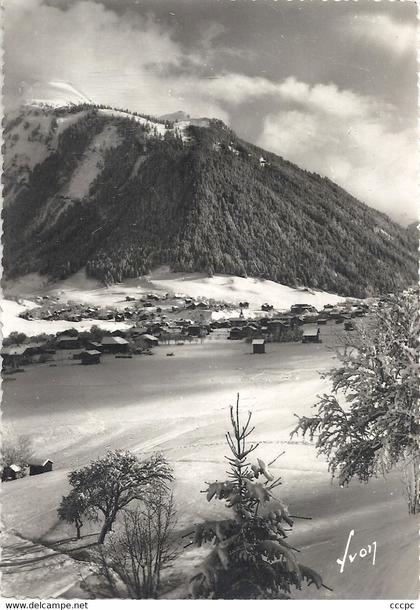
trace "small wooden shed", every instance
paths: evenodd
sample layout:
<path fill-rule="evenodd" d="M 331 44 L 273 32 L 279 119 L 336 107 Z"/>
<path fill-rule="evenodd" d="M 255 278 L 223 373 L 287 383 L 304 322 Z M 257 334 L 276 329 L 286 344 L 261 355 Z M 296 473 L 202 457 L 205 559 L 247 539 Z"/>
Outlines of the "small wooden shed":
<path fill-rule="evenodd" d="M 98 364 L 100 363 L 100 359 L 101 353 L 99 350 L 86 350 L 81 353 L 81 364 L 86 365 L 94 364 Z"/>
<path fill-rule="evenodd" d="M 1 349 L 1 355 L 3 362 L 3 367 L 17 367 L 21 365 L 25 362 L 25 358 L 26 346 L 12 346 L 10 347 L 6 347 Z"/>
<path fill-rule="evenodd" d="M 15 464 L 10 464 L 12 465 L 7 465 L 3 468 L 1 480 L 4 482 L 5 481 L 16 480 L 17 476 L 18 478 L 19 473 L 21 473 L 22 469 L 21 467 Z"/>
<path fill-rule="evenodd" d="M 228 339 L 233 340 L 238 340 L 243 339 L 245 335 L 245 331 L 241 328 L 237 327 L 232 327 L 230 330 L 229 334 Z"/>
<path fill-rule="evenodd" d="M 31 459 L 31 462 L 27 465 L 29 465 L 29 475 L 32 476 L 52 471 L 53 461 L 49 459 L 39 458 L 36 457 Z"/>
<path fill-rule="evenodd" d="M 254 339 L 252 342 L 253 350 L 253 354 L 264 354 L 265 352 L 265 340 L 261 338 L 257 338 L 259 339 Z"/>
<path fill-rule="evenodd" d="M 306 326 L 303 331 L 302 343 L 307 343 L 312 342 L 319 343 L 321 342 L 320 337 L 320 330 L 317 326 L 313 325 L 315 326 Z"/>

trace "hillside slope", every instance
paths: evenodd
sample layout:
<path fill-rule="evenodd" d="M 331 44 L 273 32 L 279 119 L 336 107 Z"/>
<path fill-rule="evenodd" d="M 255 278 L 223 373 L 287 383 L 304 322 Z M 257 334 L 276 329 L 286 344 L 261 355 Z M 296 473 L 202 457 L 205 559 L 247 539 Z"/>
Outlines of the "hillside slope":
<path fill-rule="evenodd" d="M 37 271 L 54 279 L 65 278 L 85 266 L 89 275 L 108 283 L 143 274 L 160 264 L 169 264 L 174 271 L 218 273 L 265 278 L 291 286 L 304 285 L 336 293 L 358 296 L 394 290 L 416 280 L 416 244 L 414 235 L 392 222 L 389 218 L 359 202 L 329 180 L 303 170 L 281 158 L 242 141 L 219 120 L 191 119 L 170 122 L 167 118 L 155 119 L 88 104 L 64 108 L 25 106 L 8 119 L 5 130 L 4 270 L 8 278 Z"/>

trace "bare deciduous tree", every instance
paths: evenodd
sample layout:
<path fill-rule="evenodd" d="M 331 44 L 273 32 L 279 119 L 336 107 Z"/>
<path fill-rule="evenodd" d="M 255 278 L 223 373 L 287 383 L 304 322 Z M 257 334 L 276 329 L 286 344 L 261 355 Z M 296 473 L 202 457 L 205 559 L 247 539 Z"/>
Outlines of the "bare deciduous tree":
<path fill-rule="evenodd" d="M 98 559 L 101 574 L 105 579 L 110 593 L 114 596 L 121 595 L 121 581 L 129 598 L 136 599 L 146 599 L 157 598 L 160 590 L 162 570 L 170 565 L 177 555 L 176 543 L 174 539 L 175 513 L 173 498 L 172 494 L 162 486 L 152 492 L 134 510 L 125 510 L 120 528 L 110 534 L 105 545 L 100 547 Z"/>
<path fill-rule="evenodd" d="M 134 500 L 142 500 L 154 486 L 156 490 L 172 479 L 172 470 L 165 458 L 160 454 L 155 454 L 141 462 L 135 455 L 128 451 L 117 450 L 115 451 L 108 451 L 106 455 L 93 461 L 87 466 L 71 472 L 68 477 L 72 489 L 71 494 L 78 494 L 78 498 L 83 496 L 85 505 L 91 515 L 96 518 L 101 514 L 103 518 L 103 523 L 98 540 L 100 544 L 104 542 L 106 535 L 110 532 L 119 512 L 125 508 Z"/>
<path fill-rule="evenodd" d="M 1 458 L 1 468 L 14 464 L 22 468 L 22 476 L 33 454 L 32 441 L 30 437 L 26 435 L 16 435 L 12 430 L 5 430 L 2 435 Z"/>

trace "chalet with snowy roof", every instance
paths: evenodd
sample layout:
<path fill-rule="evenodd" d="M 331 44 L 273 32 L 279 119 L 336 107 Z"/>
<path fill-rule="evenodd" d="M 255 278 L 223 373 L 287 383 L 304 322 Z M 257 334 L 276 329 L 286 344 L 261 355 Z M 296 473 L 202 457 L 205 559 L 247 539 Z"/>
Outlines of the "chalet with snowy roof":
<path fill-rule="evenodd" d="M 269 337 L 270 337 L 272 341 L 280 341 L 285 333 L 290 329 L 291 325 L 289 321 L 275 318 L 277 319 L 268 320 L 265 324 L 266 329 L 267 327 L 267 333 Z"/>
<path fill-rule="evenodd" d="M 243 327 L 242 327 L 244 332 L 245 332 L 248 337 L 254 336 L 255 334 L 259 332 L 259 328 L 257 324 L 249 324 Z"/>
<path fill-rule="evenodd" d="M 8 347 L 3 347 L 1 350 L 1 355 L 3 362 L 3 367 L 17 367 L 24 363 L 25 359 L 25 353 L 26 349 L 25 346 L 12 346 Z"/>
<path fill-rule="evenodd" d="M 86 340 L 85 342 L 84 340 L 84 345 L 87 350 L 96 350 L 101 352 L 102 350 L 102 345 L 101 343 L 96 341 Z"/>
<path fill-rule="evenodd" d="M 141 336 L 141 341 L 145 343 L 148 347 L 155 347 L 159 344 L 159 340 L 156 336 L 152 335 L 146 333 Z"/>
<path fill-rule="evenodd" d="M 266 321 L 266 326 L 268 327 L 269 331 L 274 331 L 288 326 L 288 321 L 286 320 L 281 319 L 277 318 L 273 318 Z"/>
<path fill-rule="evenodd" d="M 100 363 L 101 351 L 97 350 L 84 350 L 81 354 L 81 364 L 84 365 L 98 364 Z"/>
<path fill-rule="evenodd" d="M 265 352 L 265 339 L 261 338 L 257 338 L 252 341 L 253 353 L 254 354 L 264 354 Z"/>
<path fill-rule="evenodd" d="M 21 467 L 15 464 L 10 464 L 12 465 L 6 465 L 3 469 L 1 478 L 2 482 L 14 480 L 16 480 L 22 471 Z"/>
<path fill-rule="evenodd" d="M 311 326 L 306 326 L 303 331 L 302 343 L 319 343 L 321 342 L 320 337 L 320 330 L 317 326 L 313 325 Z"/>
<path fill-rule="evenodd" d="M 201 326 L 199 325 L 192 325 L 188 327 L 187 332 L 188 332 L 188 336 L 193 337 L 200 337 L 201 333 Z"/>
<path fill-rule="evenodd" d="M 122 329 L 118 329 L 113 331 L 112 331 L 111 335 L 115 337 L 115 336 L 119 336 L 120 337 L 125 338 L 126 334 L 126 331 Z"/>
<path fill-rule="evenodd" d="M 80 349 L 81 345 L 78 335 L 61 334 L 57 335 L 55 343 L 56 345 L 56 349 L 69 350 Z"/>
<path fill-rule="evenodd" d="M 25 349 L 25 354 L 29 356 L 35 356 L 45 352 L 46 348 L 46 346 L 45 342 L 30 342 L 26 344 L 24 344 Z"/>
<path fill-rule="evenodd" d="M 29 467 L 29 475 L 32 476 L 52 471 L 53 467 L 53 461 L 47 458 L 37 457 L 32 458 L 28 465 Z"/>
<path fill-rule="evenodd" d="M 128 351 L 129 342 L 125 339 L 121 337 L 115 336 L 104 336 L 101 343 L 102 345 L 102 351 L 105 353 L 127 353 Z"/>
<path fill-rule="evenodd" d="M 297 303 L 293 305 L 292 305 L 290 309 L 291 313 L 294 314 L 301 314 L 305 312 L 316 312 L 316 308 L 309 304 L 303 303 Z"/>
<path fill-rule="evenodd" d="M 318 319 L 318 313 L 308 312 L 306 312 L 299 316 L 302 321 L 303 321 L 303 324 L 310 324 L 317 323 Z"/>
<path fill-rule="evenodd" d="M 231 340 L 240 340 L 244 338 L 246 334 L 246 333 L 242 327 L 232 327 L 229 334 L 228 339 Z"/>
<path fill-rule="evenodd" d="M 355 315 L 355 317 L 364 317 L 366 314 L 366 310 L 364 308 L 360 307 L 361 308 L 357 308 L 354 313 Z"/>
<path fill-rule="evenodd" d="M 133 337 L 139 337 L 142 335 L 147 334 L 147 330 L 146 327 L 136 326 L 138 327 L 133 327 L 128 330 L 128 334 Z"/>
<path fill-rule="evenodd" d="M 232 327 L 241 327 L 247 325 L 248 322 L 246 318 L 242 317 L 238 317 L 240 318 L 230 318 L 229 321 Z"/>

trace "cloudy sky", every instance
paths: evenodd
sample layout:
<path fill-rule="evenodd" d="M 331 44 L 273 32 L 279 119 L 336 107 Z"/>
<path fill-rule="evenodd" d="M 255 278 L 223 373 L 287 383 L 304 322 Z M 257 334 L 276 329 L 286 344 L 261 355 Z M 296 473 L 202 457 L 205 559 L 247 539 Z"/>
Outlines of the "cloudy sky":
<path fill-rule="evenodd" d="M 92 100 L 155 115 L 183 110 L 194 116 L 220 117 L 244 138 L 277 153 L 307 169 L 326 175 L 368 204 L 385 212 L 404 225 L 417 218 L 416 190 L 417 174 L 416 132 L 417 100 L 415 38 L 416 34 L 416 5 L 408 0 L 404 2 L 361 0 L 357 2 L 259 0 L 13 0 L 5 3 L 5 105 L 10 108 L 35 91 L 38 98 L 48 97 L 51 88 L 47 83 L 61 81 L 71 84 Z"/>

